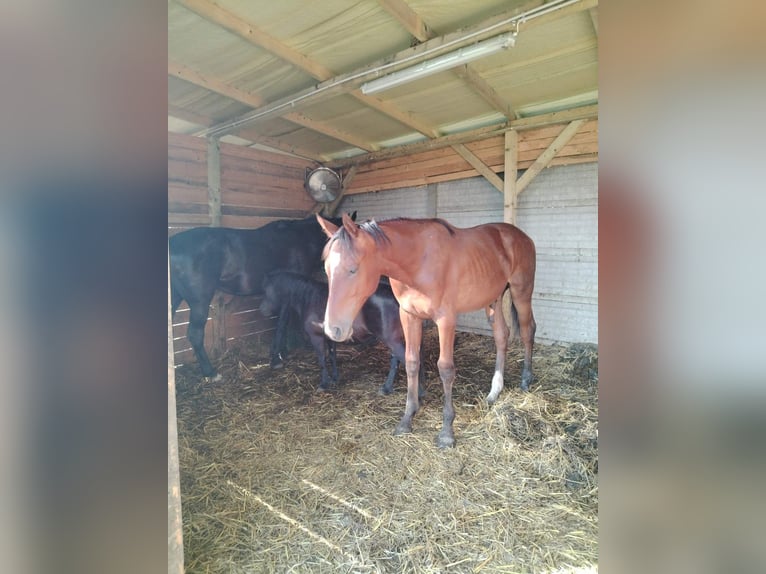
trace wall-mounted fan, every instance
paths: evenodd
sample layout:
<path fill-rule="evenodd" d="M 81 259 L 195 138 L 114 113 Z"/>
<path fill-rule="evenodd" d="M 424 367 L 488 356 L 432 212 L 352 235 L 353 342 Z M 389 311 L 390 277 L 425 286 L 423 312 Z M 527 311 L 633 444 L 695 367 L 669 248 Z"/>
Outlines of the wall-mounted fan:
<path fill-rule="evenodd" d="M 335 200 L 341 192 L 341 177 L 338 173 L 331 169 L 326 167 L 320 167 L 312 170 L 307 168 L 304 186 L 309 195 L 317 202 L 325 203 L 329 203 Z"/>

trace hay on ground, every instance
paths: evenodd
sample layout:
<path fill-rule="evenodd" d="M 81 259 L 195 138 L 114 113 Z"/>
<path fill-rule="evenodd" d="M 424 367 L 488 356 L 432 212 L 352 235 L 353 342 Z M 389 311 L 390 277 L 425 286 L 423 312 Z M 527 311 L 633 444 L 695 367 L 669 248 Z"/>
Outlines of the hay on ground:
<path fill-rule="evenodd" d="M 454 389 L 456 449 L 441 451 L 433 441 L 441 426 L 442 390 L 436 367 L 439 346 L 435 329 L 426 329 L 427 398 L 414 420 L 412 435 L 393 437 L 392 432 L 404 410 L 406 378 L 401 367 L 391 397 L 376 394 L 386 375 L 389 357 L 385 347 L 337 347 L 341 384 L 333 393 L 316 393 L 319 375 L 311 349 L 293 350 L 282 370 L 270 371 L 266 345 L 230 349 L 218 366 L 225 380 L 208 384 L 197 373 L 196 364 L 181 368 L 177 374 L 179 436 L 186 572 L 399 572 L 546 572 L 595 571 L 597 560 L 597 350 L 595 346 L 536 346 L 534 358 L 535 381 L 529 394 L 518 390 L 522 354 L 519 342 L 512 344 L 506 363 L 506 388 L 491 409 L 484 402 L 494 371 L 495 352 L 492 337 L 457 333 L 455 359 L 458 375 Z"/>

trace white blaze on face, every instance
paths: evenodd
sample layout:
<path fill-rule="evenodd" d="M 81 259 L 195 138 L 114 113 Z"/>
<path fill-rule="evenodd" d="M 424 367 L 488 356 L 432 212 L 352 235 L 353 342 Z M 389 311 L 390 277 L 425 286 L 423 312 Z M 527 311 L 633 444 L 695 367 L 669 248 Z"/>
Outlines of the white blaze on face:
<path fill-rule="evenodd" d="M 340 253 L 337 251 L 330 251 L 326 259 L 327 273 L 328 277 L 332 277 L 340 264 Z"/>
<path fill-rule="evenodd" d="M 325 261 L 325 270 L 330 283 L 340 264 L 340 254 L 335 250 L 331 250 L 328 254 Z M 327 336 L 332 339 L 334 334 L 331 326 L 331 322 L 329 316 L 330 308 L 328 296 L 328 303 L 325 310 L 324 323 L 324 331 Z"/>

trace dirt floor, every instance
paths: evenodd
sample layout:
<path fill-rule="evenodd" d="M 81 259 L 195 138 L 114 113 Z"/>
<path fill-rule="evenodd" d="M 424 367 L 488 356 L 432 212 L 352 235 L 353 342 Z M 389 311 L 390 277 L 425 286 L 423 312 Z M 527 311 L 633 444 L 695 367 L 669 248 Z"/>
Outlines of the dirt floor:
<path fill-rule="evenodd" d="M 392 396 L 377 395 L 388 369 L 389 356 L 385 347 L 337 347 L 341 382 L 333 393 L 316 393 L 320 373 L 309 348 L 291 351 L 282 370 L 269 369 L 267 346 L 233 347 L 218 364 L 225 380 L 214 384 L 204 382 L 194 364 L 179 368 L 176 376 L 186 569 L 188 573 L 293 572 L 292 573 L 597 572 L 598 488 L 597 348 L 592 345 L 536 346 L 533 362 L 535 380 L 529 393 L 520 392 L 521 344 L 512 343 L 506 363 L 506 388 L 491 409 L 485 403 L 494 368 L 495 351 L 492 337 L 463 333 L 457 334 L 455 358 L 457 378 L 454 390 L 456 448 L 442 451 L 433 444 L 441 426 L 442 391 L 437 369 L 438 341 L 434 327 L 426 330 L 427 397 L 414 420 L 412 435 L 391 436 L 404 410 L 406 377 L 401 366 Z"/>

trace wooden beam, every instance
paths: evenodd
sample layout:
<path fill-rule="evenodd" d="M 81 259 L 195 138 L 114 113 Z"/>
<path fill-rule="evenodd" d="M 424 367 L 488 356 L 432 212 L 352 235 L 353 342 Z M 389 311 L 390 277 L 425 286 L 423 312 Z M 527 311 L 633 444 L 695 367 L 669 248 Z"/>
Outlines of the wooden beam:
<path fill-rule="evenodd" d="M 215 121 L 211 118 L 170 104 L 168 106 L 168 115 L 200 126 L 207 127 L 214 125 Z"/>
<path fill-rule="evenodd" d="M 379 4 L 391 15 L 413 36 L 422 42 L 426 41 L 432 37 L 428 27 L 420 16 L 407 4 L 405 0 L 378 0 Z"/>
<path fill-rule="evenodd" d="M 544 114 L 517 119 L 510 122 L 510 126 L 518 131 L 522 131 L 542 127 L 549 125 L 559 124 L 581 119 L 593 119 L 598 117 L 598 104 L 593 104 Z"/>
<path fill-rule="evenodd" d="M 288 111 L 293 111 L 357 89 L 363 83 L 380 75 L 382 66 L 386 66 L 385 74 L 401 68 L 414 65 L 425 60 L 502 33 L 514 30 L 517 26 L 512 18 L 521 14 L 532 7 L 540 6 L 543 2 L 536 0 L 523 6 L 500 14 L 473 26 L 429 40 L 419 45 L 404 50 L 359 69 L 327 79 L 318 84 L 276 100 L 256 111 L 224 123 L 210 130 L 206 135 L 214 135 L 221 136 L 247 124 L 283 115 Z M 597 0 L 576 0 L 573 4 L 550 13 L 527 21 L 523 24 L 525 30 L 545 23 L 598 5 Z M 204 0 L 192 0 L 200 3 Z"/>
<path fill-rule="evenodd" d="M 502 179 L 466 147 L 462 143 L 450 146 L 480 174 L 486 178 L 496 189 L 502 193 L 504 190 L 504 184 Z"/>
<path fill-rule="evenodd" d="M 374 96 L 368 95 L 363 95 L 359 89 L 349 94 L 366 105 L 374 109 L 421 134 L 425 135 L 430 138 L 438 137 L 440 134 L 439 130 L 419 119 L 410 113 L 402 110 L 389 102 L 386 102 Z"/>
<path fill-rule="evenodd" d="M 477 73 L 474 68 L 468 65 L 463 65 L 455 68 L 454 73 L 463 80 L 478 94 L 497 111 L 501 113 L 506 117 L 510 119 L 514 119 L 518 116 L 512 109 L 509 103 L 499 96 L 495 90 L 490 86 L 488 82 Z"/>
<path fill-rule="evenodd" d="M 320 163 L 327 161 L 327 157 L 310 150 L 291 144 L 286 143 L 276 138 L 261 135 L 252 129 L 244 129 L 236 132 L 236 135 L 253 142 L 259 144 L 272 148 L 303 159 L 308 159 Z"/>
<path fill-rule="evenodd" d="M 517 212 L 517 199 L 518 195 L 517 188 L 518 155 L 518 132 L 514 130 L 505 131 L 504 142 L 504 181 L 503 192 L 504 200 L 503 221 L 515 225 Z"/>
<path fill-rule="evenodd" d="M 266 103 L 264 99 L 258 95 L 241 90 L 217 78 L 193 70 L 178 62 L 168 61 L 168 74 L 213 92 L 227 97 L 253 108 L 258 108 Z M 335 128 L 325 123 L 310 118 L 300 113 L 294 112 L 284 114 L 284 119 L 301 126 L 307 128 L 369 152 L 377 150 L 379 146 Z"/>
<path fill-rule="evenodd" d="M 439 138 L 388 148 L 351 158 L 331 162 L 328 167 L 336 168 L 394 158 L 412 154 L 488 138 L 502 134 L 511 129 L 519 131 L 533 129 L 549 125 L 564 123 L 576 119 L 590 119 L 598 117 L 598 105 L 590 105 L 511 121 L 464 132 L 443 136 Z"/>
<path fill-rule="evenodd" d="M 559 151 L 577 132 L 585 120 L 581 119 L 572 121 L 569 125 L 565 126 L 561 133 L 553 140 L 546 150 L 542 152 L 535 162 L 531 165 L 519 179 L 517 183 L 517 194 L 522 192 L 537 175 L 546 167 Z"/>
<path fill-rule="evenodd" d="M 180 4 L 193 11 L 203 18 L 224 28 L 256 46 L 266 50 L 283 59 L 317 79 L 323 81 L 331 78 L 335 75 L 331 70 L 291 48 L 285 44 L 235 15 L 207 0 L 178 0 Z M 397 108 L 391 104 L 384 104 L 381 100 L 367 96 L 358 91 L 354 91 L 351 95 L 366 105 L 389 116 L 410 128 L 431 137 L 438 135 L 438 130 L 416 119 L 412 115 Z M 370 152 L 371 150 L 367 148 L 342 139 L 345 142 Z M 266 103 L 262 103 L 253 107 L 258 108 Z M 290 115 L 284 114 L 286 118 Z M 346 91 L 351 91 L 352 87 Z"/>
<path fill-rule="evenodd" d="M 379 145 L 368 142 L 368 141 L 333 127 L 325 123 L 310 118 L 298 112 L 285 114 L 284 118 L 292 122 L 313 130 L 333 138 L 369 152 L 380 149 Z"/>
<path fill-rule="evenodd" d="M 329 69 L 314 61 L 243 19 L 208 0 L 175 0 L 180 4 L 197 14 L 204 19 L 216 24 L 232 33 L 288 62 L 316 78 L 327 79 L 334 75 Z"/>
<path fill-rule="evenodd" d="M 251 129 L 250 130 L 244 129 L 234 134 L 255 143 L 258 143 L 303 159 L 308 159 L 320 163 L 327 161 L 328 158 L 313 151 L 285 143 L 275 138 L 264 136 Z M 171 105 L 168 105 L 168 111 L 170 115 L 189 122 L 202 126 L 213 126 L 215 122 L 212 118 Z"/>
<path fill-rule="evenodd" d="M 409 33 L 422 42 L 432 38 L 436 35 L 416 12 L 403 0 L 378 0 L 381 5 L 393 16 L 398 20 Z M 497 93 L 469 64 L 454 68 L 453 73 L 460 78 L 495 109 L 510 119 L 515 119 L 516 115 L 510 108 L 509 104 L 502 99 Z M 437 135 L 430 135 L 431 138 Z"/>

